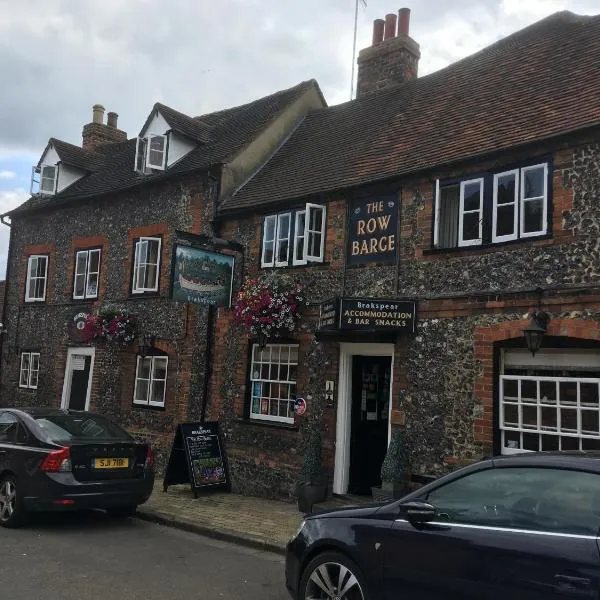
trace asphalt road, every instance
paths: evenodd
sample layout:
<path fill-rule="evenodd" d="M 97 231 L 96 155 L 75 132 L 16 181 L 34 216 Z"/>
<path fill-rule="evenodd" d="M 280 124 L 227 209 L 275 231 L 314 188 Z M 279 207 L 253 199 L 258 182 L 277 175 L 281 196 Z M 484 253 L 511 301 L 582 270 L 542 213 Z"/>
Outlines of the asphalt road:
<path fill-rule="evenodd" d="M 102 512 L 84 514 L 38 515 L 27 528 L 15 530 L 0 529 L 0 599 L 5 600 L 279 600 L 290 600 L 284 586 L 284 570 L 283 557 L 214 540 L 134 519 L 112 520 Z"/>

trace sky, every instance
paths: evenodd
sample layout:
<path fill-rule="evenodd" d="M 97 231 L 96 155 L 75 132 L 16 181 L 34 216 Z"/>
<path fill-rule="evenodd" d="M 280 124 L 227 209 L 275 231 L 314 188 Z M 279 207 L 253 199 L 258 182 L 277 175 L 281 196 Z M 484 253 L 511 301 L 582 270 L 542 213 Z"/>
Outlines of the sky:
<path fill-rule="evenodd" d="M 196 115 L 244 103 L 315 77 L 330 105 L 350 100 L 355 0 L 95 0 L 0 0 L 0 215 L 28 198 L 32 165 L 38 161 L 50 136 L 80 145 L 82 126 L 91 121 L 92 105 L 98 103 L 119 114 L 119 125 L 131 138 L 138 133 L 154 103 L 159 101 L 188 114 Z M 495 41 L 557 11 L 566 9 L 581 14 L 600 14 L 600 0 L 369 0 L 359 3 L 357 49 L 371 45 L 372 21 L 405 6 L 411 9 L 411 36 L 421 45 L 420 75 L 425 75 L 473 53 Z M 0 224 L 0 278 L 4 277 L 10 229 Z"/>

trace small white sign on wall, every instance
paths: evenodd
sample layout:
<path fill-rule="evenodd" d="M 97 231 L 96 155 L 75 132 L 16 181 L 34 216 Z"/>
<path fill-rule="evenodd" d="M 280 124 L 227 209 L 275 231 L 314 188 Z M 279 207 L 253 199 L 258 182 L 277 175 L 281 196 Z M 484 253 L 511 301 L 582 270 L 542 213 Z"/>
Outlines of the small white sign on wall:
<path fill-rule="evenodd" d="M 72 358 L 72 370 L 84 370 L 85 368 L 85 355 L 73 355 Z"/>

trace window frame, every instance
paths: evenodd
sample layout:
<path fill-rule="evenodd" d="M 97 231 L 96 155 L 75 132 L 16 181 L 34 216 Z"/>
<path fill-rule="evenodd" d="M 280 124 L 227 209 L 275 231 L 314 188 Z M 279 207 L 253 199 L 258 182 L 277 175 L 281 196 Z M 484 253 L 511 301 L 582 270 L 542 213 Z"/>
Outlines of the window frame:
<path fill-rule="evenodd" d="M 26 389 L 37 389 L 39 381 L 40 361 L 40 352 L 22 351 L 21 353 L 19 373 L 19 388 Z M 37 369 L 32 369 L 33 357 L 37 357 Z M 23 364 L 25 356 L 27 356 L 28 360 L 27 368 L 23 369 Z M 24 373 L 27 373 L 25 383 L 22 382 Z M 35 373 L 35 386 L 32 382 L 32 377 Z"/>
<path fill-rule="evenodd" d="M 39 193 L 42 195 L 55 195 L 57 187 L 58 175 L 58 165 L 44 165 L 40 167 Z M 44 190 L 43 188 L 45 179 L 47 181 L 52 181 L 52 190 Z M 46 177 L 44 175 L 44 169 L 53 169 L 54 173 L 52 178 Z"/>
<path fill-rule="evenodd" d="M 261 239 L 261 258 L 260 265 L 264 268 L 296 266 L 304 266 L 308 264 L 324 262 L 324 252 L 327 227 L 327 205 L 307 203 L 303 208 L 267 215 L 263 219 Z M 316 211 L 322 211 L 321 231 L 311 229 L 311 216 Z M 311 237 L 320 234 L 319 255 L 309 255 Z M 288 247 L 287 258 L 283 260 L 278 260 L 280 244 L 287 240 Z M 288 238 L 281 237 L 281 220 L 289 217 L 289 223 Z M 267 224 L 274 221 L 274 238 L 266 237 L 268 228 Z M 265 260 L 268 246 L 273 244 L 273 258 L 270 262 Z M 297 257 L 298 243 L 303 240 L 303 250 L 301 259 Z M 300 226 L 300 218 L 304 216 L 304 225 Z"/>
<path fill-rule="evenodd" d="M 293 425 L 295 421 L 293 410 L 288 411 L 292 413 L 291 418 L 278 415 L 265 414 L 253 412 L 253 405 L 255 384 L 261 385 L 261 391 L 264 384 L 274 384 L 280 386 L 288 386 L 288 399 L 276 398 L 277 403 L 283 400 L 288 401 L 288 408 L 295 400 L 296 397 L 297 375 L 295 380 L 288 379 L 286 380 L 279 379 L 263 378 L 260 372 L 258 377 L 254 377 L 254 370 L 257 364 L 255 361 L 255 353 L 264 351 L 265 349 L 270 348 L 270 354 L 268 363 L 260 361 L 260 365 L 269 364 L 269 376 L 273 365 L 277 365 L 278 369 L 281 365 L 287 366 L 289 378 L 289 371 L 292 366 L 298 368 L 299 364 L 299 353 L 300 349 L 298 343 L 269 343 L 262 349 L 255 343 L 250 345 L 249 378 L 249 401 L 248 418 L 252 421 L 264 421 L 286 425 Z M 288 361 L 284 363 L 272 361 L 273 355 L 273 348 L 279 348 L 279 358 L 281 358 L 281 348 L 284 347 L 288 349 Z M 290 354 L 293 347 L 297 352 L 296 362 L 291 362 Z M 274 399 L 269 395 L 269 403 Z M 260 403 L 262 395 L 257 399 Z"/>
<path fill-rule="evenodd" d="M 102 252 L 102 248 L 98 247 L 86 249 L 76 250 L 75 255 L 75 260 L 73 276 L 73 293 L 72 298 L 80 300 L 83 299 L 97 299 L 99 295 L 100 279 Z M 79 255 L 83 255 L 84 253 L 87 257 L 86 259 L 85 272 L 83 273 L 84 281 L 84 291 L 83 295 L 76 295 L 76 283 L 78 275 L 77 268 Z M 88 294 L 89 278 L 90 274 L 96 274 L 97 280 L 96 292 L 94 295 Z M 90 272 L 90 254 L 98 252 L 98 270 L 94 272 Z"/>
<path fill-rule="evenodd" d="M 479 178 L 460 180 L 459 218 L 458 229 L 458 247 L 465 247 L 483 244 L 482 243 L 483 219 L 484 189 L 484 177 L 477 177 Z M 470 214 L 477 212 L 479 216 L 478 229 L 478 237 L 471 240 L 464 240 L 464 218 L 465 214 Z M 465 190 L 466 186 L 475 183 L 479 183 L 479 206 L 478 210 L 471 210 L 465 211 L 464 207 L 465 199 Z"/>
<path fill-rule="evenodd" d="M 147 141 L 146 148 L 145 163 L 147 168 L 157 170 L 165 170 L 166 166 L 168 146 L 167 147 L 168 137 L 164 134 L 149 134 L 146 139 Z M 161 139 L 163 143 L 163 147 L 161 151 L 161 161 L 157 164 L 151 162 L 151 156 L 152 152 L 159 152 L 152 149 L 152 141 L 156 139 Z"/>
<path fill-rule="evenodd" d="M 492 243 L 499 243 L 518 239 L 520 223 L 519 215 L 520 195 L 520 169 L 513 169 L 494 174 L 493 179 L 493 194 L 492 217 Z M 513 233 L 500 236 L 497 235 L 498 213 L 498 182 L 499 178 L 508 175 L 514 175 L 515 179 L 515 192 L 512 204 L 513 204 Z M 504 204 L 503 206 L 507 206 L 510 204 Z"/>
<path fill-rule="evenodd" d="M 160 280 L 162 257 L 162 236 L 140 236 L 134 240 L 134 248 L 132 268 L 131 293 L 137 295 L 152 293 L 157 293 L 160 288 Z M 138 273 L 140 266 L 138 263 L 140 245 L 144 242 L 150 242 L 157 241 L 158 243 L 158 247 L 156 269 L 156 279 L 155 284 L 151 287 L 137 287 Z M 147 267 L 147 265 L 152 264 L 147 262 L 147 252 L 146 254 L 146 260 L 143 264 Z"/>
<path fill-rule="evenodd" d="M 158 354 L 143 356 L 138 354 L 137 357 L 134 382 L 133 403 L 136 406 L 145 406 L 155 408 L 165 408 L 168 377 L 168 372 L 169 356 L 166 354 Z M 140 361 L 151 360 L 150 367 L 149 379 L 138 377 Z M 164 382 L 163 394 L 162 401 L 157 402 L 153 400 L 154 384 L 155 381 L 159 381 Z M 154 377 L 155 367 L 155 360 L 165 360 L 165 378 L 163 379 Z M 138 381 L 144 381 L 148 382 L 146 400 L 137 400 Z"/>
<path fill-rule="evenodd" d="M 25 303 L 45 302 L 47 294 L 48 278 L 49 254 L 32 254 L 28 256 L 26 277 L 25 296 Z M 45 258 L 45 268 L 43 277 L 35 276 L 32 277 L 31 268 L 34 259 L 38 260 L 42 258 Z M 38 280 L 43 279 L 44 281 L 43 297 L 30 297 L 30 292 L 32 288 L 32 279 Z"/>
<path fill-rule="evenodd" d="M 548 191 L 548 162 L 544 162 L 525 166 L 520 169 L 519 206 L 520 217 L 519 220 L 519 238 L 526 238 L 539 237 L 546 234 L 548 230 L 548 202 L 549 198 Z M 525 221 L 525 211 L 524 209 L 526 201 L 540 200 L 542 201 L 542 229 L 534 232 L 523 232 Z M 525 174 L 528 171 L 541 168 L 543 168 L 543 196 L 539 196 L 528 198 L 524 197 L 524 188 L 526 179 Z"/>

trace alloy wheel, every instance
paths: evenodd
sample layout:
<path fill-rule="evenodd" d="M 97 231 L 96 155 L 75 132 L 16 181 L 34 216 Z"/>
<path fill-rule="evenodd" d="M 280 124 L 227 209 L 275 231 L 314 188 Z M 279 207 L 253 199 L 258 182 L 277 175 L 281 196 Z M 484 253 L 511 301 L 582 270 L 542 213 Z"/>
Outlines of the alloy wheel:
<path fill-rule="evenodd" d="M 308 580 L 306 588 L 305 600 L 364 600 L 364 595 L 359 582 L 356 576 L 352 571 L 342 564 L 335 562 L 326 562 L 315 567 Z"/>
<path fill-rule="evenodd" d="M 16 493 L 16 487 L 14 482 L 10 479 L 5 479 L 0 486 L 0 521 L 5 522 L 11 519 L 15 511 L 17 498 Z"/>

